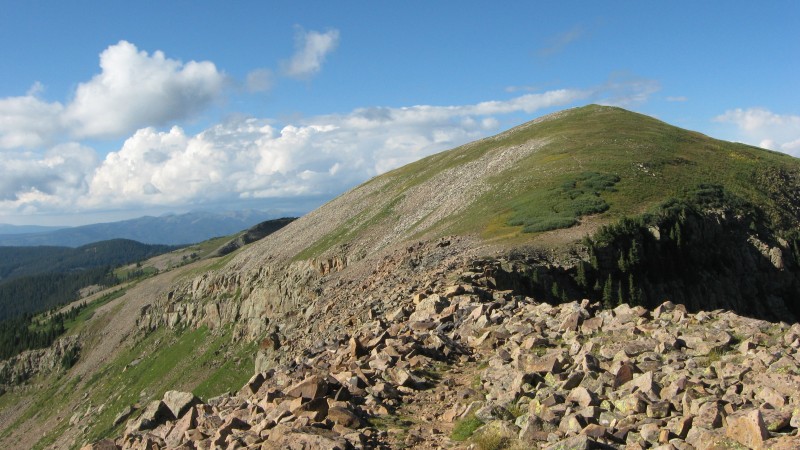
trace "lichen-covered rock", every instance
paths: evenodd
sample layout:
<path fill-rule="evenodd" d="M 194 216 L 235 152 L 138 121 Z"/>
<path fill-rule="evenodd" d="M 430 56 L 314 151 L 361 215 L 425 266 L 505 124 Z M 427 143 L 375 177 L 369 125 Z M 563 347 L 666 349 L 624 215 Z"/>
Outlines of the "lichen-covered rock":
<path fill-rule="evenodd" d="M 200 402 L 200 401 L 193 393 L 170 390 L 165 393 L 162 400 L 163 402 L 171 412 L 174 418 L 181 418 L 185 412 L 187 412 L 191 407 Z"/>

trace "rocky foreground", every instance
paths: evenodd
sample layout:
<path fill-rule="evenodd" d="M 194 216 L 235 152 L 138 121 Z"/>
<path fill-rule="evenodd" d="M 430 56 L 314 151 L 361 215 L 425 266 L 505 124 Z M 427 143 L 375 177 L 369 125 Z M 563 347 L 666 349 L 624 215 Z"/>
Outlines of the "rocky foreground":
<path fill-rule="evenodd" d="M 409 294 L 400 307 L 387 314 L 376 314 L 371 321 L 336 342 L 324 342 L 296 357 L 292 364 L 257 374 L 238 393 L 202 401 L 190 394 L 172 391 L 138 411 L 129 410 L 118 417 L 118 424 L 127 421 L 124 436 L 87 445 L 86 449 L 234 448 L 275 449 L 419 448 L 537 448 L 560 449 L 620 448 L 637 449 L 800 448 L 800 326 L 745 318 L 726 311 L 688 313 L 683 306 L 666 302 L 653 310 L 622 305 L 607 311 L 587 300 L 554 306 L 494 288 L 493 275 L 499 261 L 474 261 L 456 283 Z"/>

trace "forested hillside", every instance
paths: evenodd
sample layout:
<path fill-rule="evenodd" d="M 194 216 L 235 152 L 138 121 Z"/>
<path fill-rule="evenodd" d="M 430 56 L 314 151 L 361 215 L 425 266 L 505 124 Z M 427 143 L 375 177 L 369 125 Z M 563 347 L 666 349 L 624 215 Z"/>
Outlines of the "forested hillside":
<path fill-rule="evenodd" d="M 112 273 L 112 269 L 121 265 L 144 260 L 173 250 L 178 247 L 159 245 L 149 245 L 125 239 L 117 239 L 91 244 L 76 248 L 58 247 L 0 247 L 0 321 L 29 314 L 34 314 L 77 299 L 81 288 L 93 285 L 110 286 L 121 281 Z"/>
<path fill-rule="evenodd" d="M 127 239 L 115 239 L 85 245 L 77 248 L 44 246 L 30 247 L 0 247 L 0 281 L 6 281 L 12 278 L 48 273 L 65 273 L 92 268 L 111 266 L 116 266 L 146 259 L 153 256 L 171 251 L 179 247 L 163 245 L 150 245 Z"/>

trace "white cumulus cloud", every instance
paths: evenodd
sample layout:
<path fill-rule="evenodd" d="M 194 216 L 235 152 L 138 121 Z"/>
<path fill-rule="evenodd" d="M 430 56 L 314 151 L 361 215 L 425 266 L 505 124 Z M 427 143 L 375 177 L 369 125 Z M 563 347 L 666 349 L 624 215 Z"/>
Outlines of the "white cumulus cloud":
<path fill-rule="evenodd" d="M 39 89 L 37 83 L 26 96 L 11 97 L 0 99 L 0 149 L 27 148 L 49 145 L 63 129 L 61 118 L 63 107 L 60 103 L 48 103 L 35 96 Z"/>
<path fill-rule="evenodd" d="M 128 42 L 122 41 L 103 50 L 100 56 L 101 72 L 88 81 L 78 85 L 74 97 L 65 104 L 45 101 L 37 97 L 45 88 L 37 81 L 25 96 L 0 98 L 0 149 L 47 147 L 59 141 L 88 138 L 118 138 L 146 126 L 160 126 L 191 117 L 206 109 L 221 94 L 227 79 L 210 61 L 183 63 L 169 58 L 159 51 L 149 54 Z"/>
<path fill-rule="evenodd" d="M 104 50 L 100 56 L 101 72 L 89 81 L 79 85 L 74 98 L 65 110 L 65 119 L 70 125 L 73 134 L 79 137 L 107 137 L 119 136 L 143 126 L 164 125 L 176 120 L 187 118 L 206 108 L 221 92 L 225 83 L 225 78 L 210 61 L 190 61 L 186 63 L 168 58 L 159 50 L 150 55 L 125 40 Z"/>
<path fill-rule="evenodd" d="M 752 108 L 744 109 L 738 108 L 727 111 L 713 119 L 721 123 L 727 123 L 735 125 L 740 139 L 744 142 L 773 150 L 781 151 L 796 156 L 800 156 L 800 116 L 788 114 L 778 114 L 764 108 Z"/>
<path fill-rule="evenodd" d="M 334 29 L 323 33 L 315 31 L 310 31 L 306 32 L 298 28 L 298 32 L 295 40 L 296 51 L 292 58 L 283 64 L 284 72 L 287 76 L 295 78 L 307 78 L 319 72 L 327 55 L 334 50 L 338 46 L 339 38 L 339 31 Z"/>

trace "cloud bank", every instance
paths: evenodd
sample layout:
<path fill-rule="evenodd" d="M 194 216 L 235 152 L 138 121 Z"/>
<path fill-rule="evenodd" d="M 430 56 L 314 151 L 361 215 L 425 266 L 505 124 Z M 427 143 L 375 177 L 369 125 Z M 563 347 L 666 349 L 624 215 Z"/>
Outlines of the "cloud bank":
<path fill-rule="evenodd" d="M 35 97 L 37 89 L 31 89 L 30 93 L 25 96 L 0 99 L 0 150 L 16 148 L 29 148 L 46 146 L 52 143 L 56 135 L 60 133 L 63 129 L 62 121 L 63 107 L 60 103 L 47 103 Z"/>
<path fill-rule="evenodd" d="M 713 119 L 718 122 L 731 124 L 735 125 L 743 142 L 786 153 L 796 156 L 800 156 L 800 116 L 794 115 L 782 115 L 763 108 L 750 108 L 746 109 L 731 109 Z"/>

